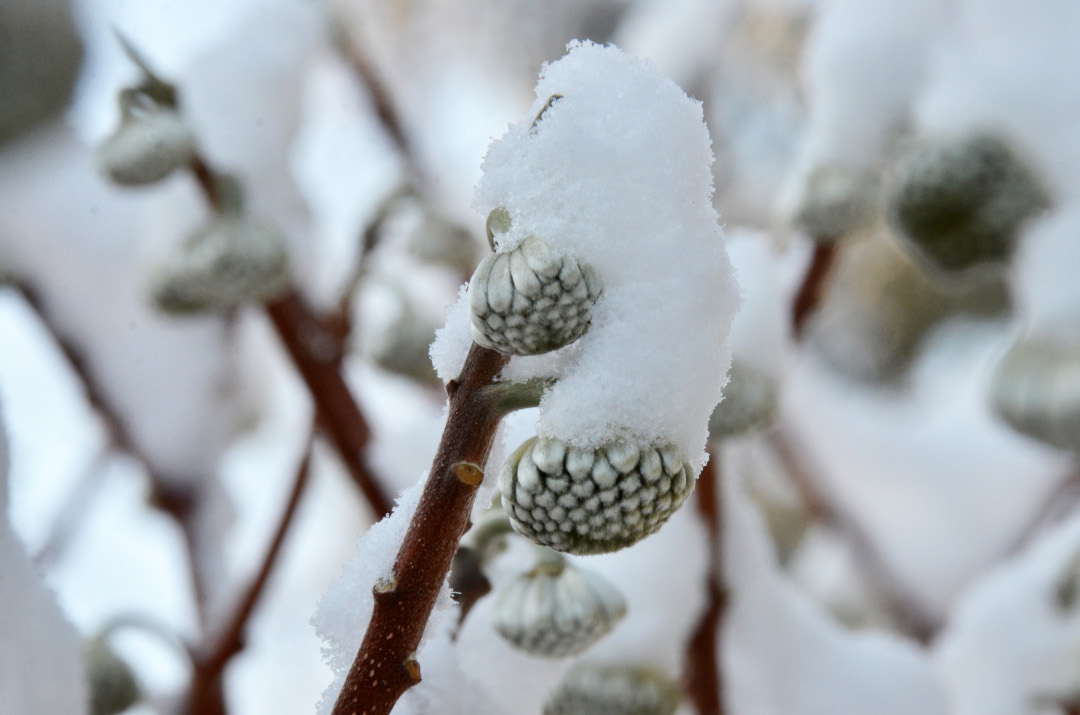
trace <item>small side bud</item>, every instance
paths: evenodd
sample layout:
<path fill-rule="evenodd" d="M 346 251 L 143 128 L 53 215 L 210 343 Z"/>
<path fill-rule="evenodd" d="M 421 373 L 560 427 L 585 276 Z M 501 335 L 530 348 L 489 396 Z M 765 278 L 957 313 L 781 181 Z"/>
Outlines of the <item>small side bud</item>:
<path fill-rule="evenodd" d="M 100 635 L 91 640 L 85 653 L 85 658 L 91 698 L 90 711 L 91 715 L 115 715 L 128 709 L 142 698 L 141 689 L 129 665 L 112 650 L 104 635 Z"/>
<path fill-rule="evenodd" d="M 152 296 L 157 307 L 166 312 L 180 314 L 228 310 L 245 303 L 271 300 L 290 286 L 291 275 L 284 237 L 271 225 L 242 216 L 223 215 L 194 233 L 156 269 L 150 280 Z"/>
<path fill-rule="evenodd" d="M 715 408 L 710 418 L 709 425 L 710 438 L 717 439 L 736 436 L 764 427 L 771 423 L 776 412 L 778 401 L 778 390 L 776 378 L 760 370 L 748 366 L 738 361 L 734 361 L 730 370 L 728 382 L 723 389 L 723 399 Z"/>
<path fill-rule="evenodd" d="M 834 240 L 842 238 L 872 224 L 879 214 L 879 189 L 877 179 L 868 172 L 841 165 L 825 165 L 814 169 L 807 178 L 794 218 L 796 226 L 814 240 Z"/>
<path fill-rule="evenodd" d="M 562 683 L 545 704 L 542 715 L 583 715 L 587 713 L 597 715 L 632 713 L 636 715 L 675 715 L 681 700 L 681 692 L 676 684 L 651 668 L 627 666 L 602 667 L 586 664 L 580 664 L 569 670 Z"/>
<path fill-rule="evenodd" d="M 194 132 L 174 108 L 158 106 L 137 91 L 128 89 L 120 94 L 121 122 L 115 131 L 100 144 L 97 150 L 97 164 L 110 180 L 122 186 L 140 186 L 158 182 L 177 169 L 187 165 L 194 159 L 196 148 Z"/>
<path fill-rule="evenodd" d="M 541 562 L 529 572 L 513 579 L 496 593 L 493 611 L 493 620 L 496 631 L 514 646 L 532 655 L 555 658 L 565 657 L 581 653 L 611 631 L 627 612 L 626 600 L 613 586 L 596 573 L 576 568 L 560 558 Z"/>
<path fill-rule="evenodd" d="M 994 411 L 1018 432 L 1055 447 L 1080 453 L 1080 345 L 1041 336 L 1021 338 L 1007 352 L 997 367 L 991 383 L 991 401 Z"/>

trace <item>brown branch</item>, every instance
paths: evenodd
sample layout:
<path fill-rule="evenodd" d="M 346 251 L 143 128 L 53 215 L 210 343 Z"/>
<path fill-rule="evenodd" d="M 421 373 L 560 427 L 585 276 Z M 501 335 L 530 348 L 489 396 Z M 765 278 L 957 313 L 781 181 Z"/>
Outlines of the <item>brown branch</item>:
<path fill-rule="evenodd" d="M 341 342 L 321 324 L 295 289 L 267 304 L 265 308 L 281 340 L 313 397 L 320 421 L 353 478 L 379 519 L 391 510 L 391 502 L 383 487 L 372 474 L 367 465 L 365 455 L 370 436 L 370 430 L 343 377 Z"/>
<path fill-rule="evenodd" d="M 794 335 L 797 340 L 802 338 L 809 317 L 815 312 L 823 297 L 827 280 L 837 255 L 837 241 L 821 239 L 816 241 L 813 256 L 792 305 L 792 326 Z"/>
<path fill-rule="evenodd" d="M 717 462 L 720 455 L 714 452 L 696 483 L 696 505 L 707 530 L 709 541 L 709 571 L 706 584 L 706 607 L 688 645 L 686 672 L 684 676 L 684 689 L 699 715 L 721 715 L 723 711 L 723 674 L 717 656 L 717 642 L 722 619 L 727 606 L 728 596 L 722 573 L 722 558 L 718 485 L 719 473 Z"/>
<path fill-rule="evenodd" d="M 854 548 L 862 569 L 870 578 L 871 584 L 904 631 L 921 643 L 929 643 L 940 626 L 938 620 L 928 613 L 879 555 L 873 541 L 855 517 L 845 512 L 826 491 L 820 479 L 813 475 L 791 435 L 778 427 L 769 432 L 769 443 L 813 517 L 825 522 L 845 535 Z"/>
<path fill-rule="evenodd" d="M 333 711 L 333 715 L 386 715 L 406 690 L 420 681 L 420 670 L 415 653 L 462 536 L 468 528 L 470 511 L 476 492 L 473 470 L 459 470 L 466 476 L 459 476 L 453 467 L 462 463 L 485 465 L 502 414 L 483 388 L 491 384 L 506 362 L 508 357 L 473 344 L 458 381 L 449 383 L 449 411 L 446 426 L 424 490 L 394 563 L 391 579 L 375 586 L 374 610 L 368 629 Z"/>
<path fill-rule="evenodd" d="M 216 638 L 207 638 L 207 642 L 195 652 L 193 660 L 193 674 L 188 703 L 188 711 L 200 715 L 224 715 L 226 711 L 224 696 L 224 672 L 229 661 L 245 647 L 244 634 L 248 622 L 273 570 L 305 488 L 309 480 L 310 444 L 297 470 L 287 502 L 259 569 L 242 593 L 235 610 L 220 633 Z"/>

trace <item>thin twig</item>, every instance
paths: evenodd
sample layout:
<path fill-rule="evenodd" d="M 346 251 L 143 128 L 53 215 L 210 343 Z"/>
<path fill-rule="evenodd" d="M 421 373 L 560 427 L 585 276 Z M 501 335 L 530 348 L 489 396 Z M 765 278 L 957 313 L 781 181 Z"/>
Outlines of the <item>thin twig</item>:
<path fill-rule="evenodd" d="M 234 655 L 242 651 L 245 645 L 244 635 L 248 622 L 273 570 L 309 478 L 311 453 L 310 444 L 297 470 L 289 496 L 259 569 L 243 591 L 234 611 L 219 635 L 213 638 L 208 638 L 206 643 L 196 651 L 189 705 L 190 712 L 202 715 L 219 715 L 225 713 L 223 680 L 225 668 Z"/>
<path fill-rule="evenodd" d="M 485 465 L 502 414 L 484 388 L 492 383 L 507 361 L 507 356 L 473 344 L 458 381 L 449 383 L 449 412 L 443 435 L 421 498 L 394 563 L 391 578 L 376 585 L 373 614 L 365 636 L 333 710 L 333 715 L 386 715 L 407 689 L 420 682 L 420 667 L 415 655 L 428 619 L 460 541 L 468 527 L 470 511 L 479 483 L 474 465 Z"/>
<path fill-rule="evenodd" d="M 721 715 L 723 711 L 723 674 L 717 656 L 717 640 L 728 599 L 722 573 L 723 569 L 720 526 L 720 507 L 718 487 L 719 472 L 718 463 L 719 456 L 715 450 L 698 479 L 695 491 L 697 508 L 706 527 L 709 540 L 709 569 L 706 585 L 706 607 L 688 645 L 684 685 L 687 695 L 700 715 Z"/>
<path fill-rule="evenodd" d="M 929 643 L 940 626 L 939 622 L 919 604 L 906 587 L 879 555 L 872 540 L 856 518 L 847 513 L 838 505 L 838 501 L 827 494 L 821 480 L 813 475 L 802 455 L 803 451 L 793 444 L 793 437 L 778 426 L 769 432 L 769 443 L 807 507 L 811 515 L 831 525 L 845 535 L 854 548 L 864 571 L 870 576 L 878 594 L 906 632 L 921 643 Z"/>
<path fill-rule="evenodd" d="M 816 240 L 812 258 L 792 305 L 792 327 L 795 338 L 800 339 L 804 332 L 808 319 L 816 310 L 824 294 L 826 284 L 837 255 L 837 242 L 832 240 Z"/>

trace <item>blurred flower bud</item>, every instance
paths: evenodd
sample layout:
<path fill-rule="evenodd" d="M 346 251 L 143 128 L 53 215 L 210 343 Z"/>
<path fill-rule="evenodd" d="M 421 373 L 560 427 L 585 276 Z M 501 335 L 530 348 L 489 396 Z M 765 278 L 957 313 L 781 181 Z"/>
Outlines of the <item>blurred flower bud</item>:
<path fill-rule="evenodd" d="M 585 333 L 591 320 L 591 309 L 601 293 L 601 282 L 592 269 L 569 257 L 557 257 L 544 242 L 531 235 L 512 251 L 489 254 L 478 266 L 470 282 L 468 291 L 473 338 L 479 345 L 512 355 L 529 355 L 549 352 L 569 344 Z"/>
<path fill-rule="evenodd" d="M 889 199 L 889 214 L 905 243 L 916 255 L 935 268 L 947 271 L 960 271 L 979 265 L 1002 263 L 1008 259 L 1024 222 L 1048 206 L 1048 197 L 1036 177 L 1004 140 L 991 135 L 977 134 L 956 139 L 923 144 L 899 163 Z"/>
<path fill-rule="evenodd" d="M 193 131 L 174 108 L 156 104 L 137 90 L 127 89 L 120 94 L 121 120 L 116 130 L 99 145 L 97 152 L 98 166 L 113 182 L 126 186 L 136 186 L 154 183 L 163 179 L 175 170 L 189 164 L 195 156 L 195 139 Z"/>
<path fill-rule="evenodd" d="M 66 106 L 79 74 L 82 55 L 82 44 L 67 0 L 0 0 L 0 98 L 0 144 L 16 137 L 39 122 L 60 113 Z"/>
<path fill-rule="evenodd" d="M 232 309 L 244 303 L 269 300 L 286 290 L 290 282 L 290 269 L 284 238 L 274 226 L 245 217 L 224 215 L 215 219 L 207 226 L 195 232 L 179 246 L 151 277 L 151 289 L 154 302 L 163 311 L 173 313 L 188 313 Z"/>
<path fill-rule="evenodd" d="M 528 440 L 511 455 L 500 473 L 498 482 L 503 506 L 517 531 L 537 543 L 560 551 L 577 554 L 607 553 L 629 546 L 657 531 L 688 497 L 694 486 L 694 477 L 674 446 L 642 447 L 620 441 L 594 450 L 570 446 L 557 439 L 535 437 Z"/>
<path fill-rule="evenodd" d="M 626 601 L 613 586 L 596 573 L 567 564 L 565 559 L 551 552 L 553 558 L 545 558 L 532 570 L 515 578 L 501 588 L 495 596 L 493 615 L 494 626 L 498 633 L 516 647 L 533 655 L 549 657 L 564 657 L 580 653 L 610 632 L 626 613 Z"/>
<path fill-rule="evenodd" d="M 842 165 L 825 165 L 817 168 L 807 177 L 794 218 L 797 227 L 815 240 L 833 240 L 842 238 L 872 224 L 878 215 L 878 184 L 874 176 L 866 172 Z"/>
<path fill-rule="evenodd" d="M 569 670 L 566 677 L 545 704 L 543 715 L 674 715 L 681 701 L 681 692 L 676 684 L 650 668 L 636 667 L 601 667 L 585 664 L 581 664 Z"/>
<path fill-rule="evenodd" d="M 991 401 L 993 408 L 1008 424 L 1021 433 L 1052 446 L 1075 452 L 1080 451 L 1080 344 L 1042 336 L 1032 336 L 1018 340 L 1007 352 L 997 367 L 991 383 Z"/>
<path fill-rule="evenodd" d="M 750 367 L 739 361 L 733 361 L 729 374 L 728 382 L 723 389 L 723 399 L 715 408 L 710 418 L 709 427 L 710 437 L 714 439 L 736 436 L 768 425 L 774 417 L 777 407 L 778 399 L 776 378 L 766 372 Z"/>
<path fill-rule="evenodd" d="M 383 329 L 369 333 L 363 344 L 364 354 L 382 369 L 411 379 L 424 384 L 440 384 L 429 356 L 429 346 L 434 339 L 436 327 L 433 321 L 426 321 L 406 305 L 400 315 Z"/>
<path fill-rule="evenodd" d="M 85 659 L 91 694 L 90 715 L 113 715 L 125 711 L 141 699 L 140 688 L 131 669 L 126 662 L 115 653 L 107 642 L 106 634 L 102 634 L 90 641 L 85 654 Z"/>

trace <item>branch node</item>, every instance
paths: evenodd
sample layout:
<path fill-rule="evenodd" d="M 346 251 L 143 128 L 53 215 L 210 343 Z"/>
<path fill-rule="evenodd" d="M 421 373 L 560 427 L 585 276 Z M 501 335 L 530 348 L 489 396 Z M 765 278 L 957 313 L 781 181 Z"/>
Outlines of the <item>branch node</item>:
<path fill-rule="evenodd" d="M 463 483 L 470 486 L 479 486 L 482 482 L 485 474 L 477 464 L 470 462 L 458 462 L 452 465 L 452 469 L 456 477 Z"/>
<path fill-rule="evenodd" d="M 377 579 L 373 587 L 373 594 L 376 596 L 392 593 L 396 590 L 397 585 L 396 576 L 392 571 L 388 577 L 381 577 Z"/>
<path fill-rule="evenodd" d="M 420 665 L 414 654 L 416 653 L 411 653 L 405 661 L 404 664 L 410 678 L 414 684 L 421 682 L 421 672 Z"/>

